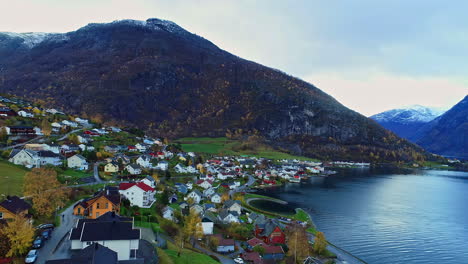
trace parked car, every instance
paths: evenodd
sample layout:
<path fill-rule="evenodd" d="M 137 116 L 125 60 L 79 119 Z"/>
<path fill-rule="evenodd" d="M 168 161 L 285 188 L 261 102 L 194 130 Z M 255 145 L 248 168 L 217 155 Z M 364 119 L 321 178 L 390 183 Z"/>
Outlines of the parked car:
<path fill-rule="evenodd" d="M 234 261 L 235 263 L 239 264 L 243 264 L 244 262 L 242 258 L 238 257 L 239 258 L 235 258 Z"/>
<path fill-rule="evenodd" d="M 42 237 L 38 236 L 33 242 L 32 248 L 37 249 L 38 249 L 42 247 L 44 243 L 44 239 Z"/>
<path fill-rule="evenodd" d="M 45 239 L 43 240 L 47 240 L 50 239 L 52 232 L 52 230 L 51 229 L 47 229 L 47 230 L 42 231 L 41 236 Z"/>
<path fill-rule="evenodd" d="M 25 259 L 25 263 L 33 263 L 37 260 L 38 254 L 37 250 L 30 250 Z"/>
<path fill-rule="evenodd" d="M 52 224 L 42 224 L 38 226 L 37 225 L 36 229 L 54 229 L 54 225 Z"/>

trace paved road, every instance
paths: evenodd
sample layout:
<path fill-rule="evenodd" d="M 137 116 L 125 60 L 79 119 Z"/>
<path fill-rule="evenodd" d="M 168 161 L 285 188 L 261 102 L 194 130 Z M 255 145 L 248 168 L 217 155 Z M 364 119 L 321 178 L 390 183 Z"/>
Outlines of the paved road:
<path fill-rule="evenodd" d="M 76 129 L 69 132 L 58 139 L 56 140 L 59 141 L 63 140 L 69 136 L 70 134 L 75 133 L 79 131 L 83 130 L 83 128 L 79 128 L 81 129 Z"/>
<path fill-rule="evenodd" d="M 65 210 L 62 214 L 66 215 L 65 216 L 60 226 L 55 228 L 53 232 L 51 237 L 39 251 L 38 258 L 36 262 L 38 264 L 43 264 L 46 260 L 67 258 L 70 257 L 70 247 L 68 237 L 68 233 L 75 224 L 78 218 L 72 214 L 74 204 Z"/>
<path fill-rule="evenodd" d="M 246 189 L 255 183 L 255 178 L 251 175 L 249 174 L 248 176 L 249 178 L 246 184 L 240 186 L 236 188 L 229 191 L 229 194 L 231 198 L 232 198 L 235 193 L 244 191 Z"/>
<path fill-rule="evenodd" d="M 93 169 L 94 173 L 93 174 L 96 181 L 96 184 L 103 183 L 103 182 L 99 176 L 99 167 L 100 163 L 99 162 L 95 162 L 97 163 L 94 163 L 94 167 Z"/>

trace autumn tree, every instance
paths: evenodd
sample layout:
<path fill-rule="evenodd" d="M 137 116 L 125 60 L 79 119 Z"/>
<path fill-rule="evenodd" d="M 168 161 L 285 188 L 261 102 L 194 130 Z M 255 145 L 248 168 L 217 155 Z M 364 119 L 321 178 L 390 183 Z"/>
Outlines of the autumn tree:
<path fill-rule="evenodd" d="M 4 232 L 7 222 L 0 222 L 0 258 L 5 258 L 10 250 L 11 246 L 10 240 L 9 239 Z"/>
<path fill-rule="evenodd" d="M 50 136 L 52 132 L 52 127 L 49 121 L 45 118 L 42 120 L 41 127 L 42 131 L 46 136 Z"/>
<path fill-rule="evenodd" d="M 0 142 L 6 143 L 8 139 L 8 135 L 5 127 L 1 127 L 3 128 L 0 128 Z"/>
<path fill-rule="evenodd" d="M 299 224 L 293 224 L 286 229 L 286 234 L 288 238 L 287 245 L 289 250 L 288 255 L 294 257 L 294 263 L 298 263 L 303 261 L 310 253 L 309 246 L 309 241 L 307 235 L 306 228 Z"/>
<path fill-rule="evenodd" d="M 28 218 L 26 218 L 24 213 L 15 215 L 13 220 L 8 222 L 6 226 L 2 229 L 2 233 L 10 242 L 10 248 L 6 256 L 11 257 L 25 254 L 28 250 L 32 242 L 34 237 L 35 231 L 31 223 Z"/>
<path fill-rule="evenodd" d="M 25 196 L 31 198 L 33 203 L 33 208 L 37 214 L 49 217 L 53 214 L 56 209 L 65 205 L 67 198 L 68 191 L 57 179 L 57 174 L 55 170 L 47 168 L 34 168 L 25 175 L 23 190 Z"/>
<path fill-rule="evenodd" d="M 191 239 L 195 239 L 195 240 L 203 237 L 203 231 L 202 226 L 201 219 L 198 213 L 194 210 L 190 210 L 190 211 L 189 215 L 185 217 L 183 230 L 183 234 L 186 241 L 190 241 Z"/>
<path fill-rule="evenodd" d="M 73 143 L 75 144 L 79 144 L 80 143 L 77 135 L 75 134 L 71 134 L 69 135 L 68 136 L 68 140 Z"/>
<path fill-rule="evenodd" d="M 320 255 L 324 253 L 326 249 L 328 243 L 323 232 L 318 232 L 316 235 L 314 242 L 314 247 L 313 247 L 315 252 Z"/>
<path fill-rule="evenodd" d="M 228 200 L 230 199 L 229 193 L 228 192 L 224 192 L 226 193 L 223 193 L 221 199 L 223 203 Z"/>

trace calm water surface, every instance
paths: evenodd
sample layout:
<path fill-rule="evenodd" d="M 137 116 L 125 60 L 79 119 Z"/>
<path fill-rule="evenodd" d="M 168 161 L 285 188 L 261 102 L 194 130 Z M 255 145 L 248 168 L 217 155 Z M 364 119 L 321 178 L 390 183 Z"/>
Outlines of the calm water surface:
<path fill-rule="evenodd" d="M 285 186 L 269 189 L 263 193 L 287 201 L 294 207 L 301 207 L 310 211 L 317 226 L 331 242 L 347 250 L 372 264 L 419 263 L 432 263 L 459 264 L 468 263 L 468 173 L 461 172 L 416 170 L 349 169 L 340 171 L 337 175 L 326 178 L 316 178 L 304 183 L 290 183 Z"/>

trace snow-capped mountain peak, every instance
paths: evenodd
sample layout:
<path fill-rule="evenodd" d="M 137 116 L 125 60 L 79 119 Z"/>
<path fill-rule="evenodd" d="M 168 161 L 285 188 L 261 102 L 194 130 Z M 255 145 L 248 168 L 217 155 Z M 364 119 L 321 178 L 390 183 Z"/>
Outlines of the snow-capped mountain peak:
<path fill-rule="evenodd" d="M 372 116 L 370 117 L 380 123 L 385 122 L 408 123 L 424 123 L 429 122 L 441 115 L 447 110 L 445 109 L 432 107 L 428 107 L 419 105 L 412 105 L 396 109 L 390 110 Z"/>

